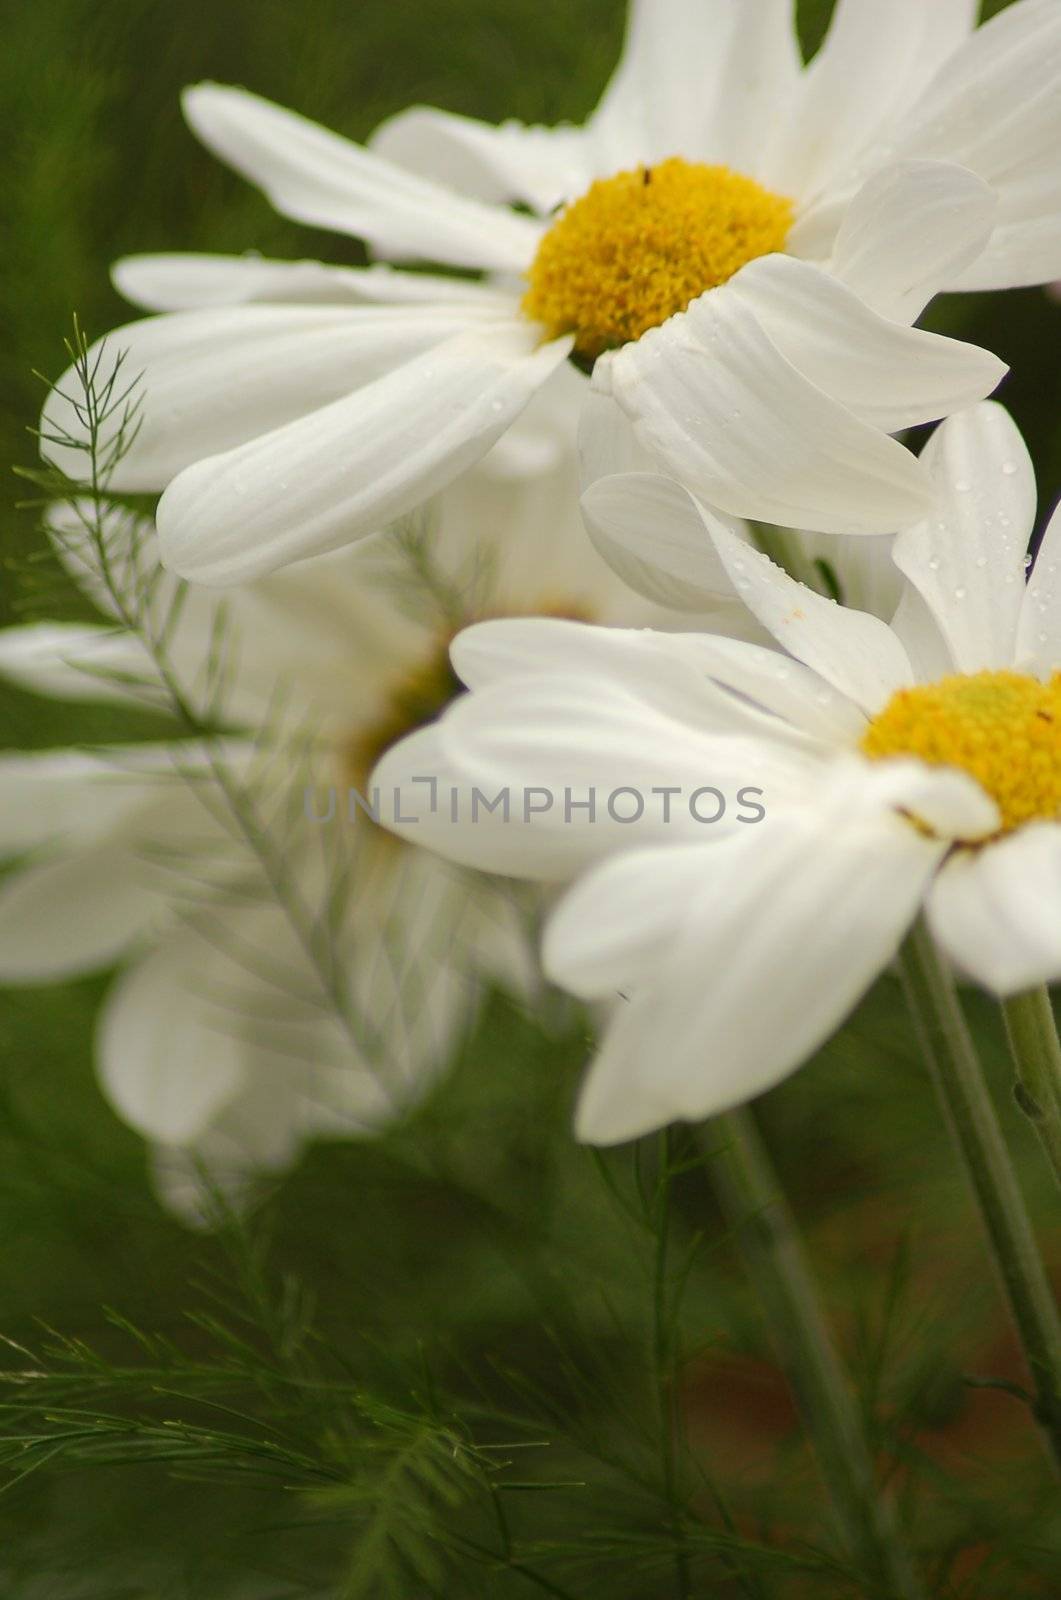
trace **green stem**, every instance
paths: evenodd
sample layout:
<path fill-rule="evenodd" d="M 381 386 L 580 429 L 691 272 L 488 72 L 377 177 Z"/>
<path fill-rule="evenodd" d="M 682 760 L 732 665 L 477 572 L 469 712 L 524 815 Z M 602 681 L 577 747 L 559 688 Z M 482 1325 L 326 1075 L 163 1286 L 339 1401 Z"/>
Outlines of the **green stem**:
<path fill-rule="evenodd" d="M 659 1138 L 660 1172 L 655 1223 L 656 1246 L 653 1285 L 653 1351 L 659 1421 L 664 1493 L 672 1514 L 676 1592 L 679 1600 L 687 1600 L 690 1593 L 690 1576 L 688 1555 L 685 1545 L 678 1482 L 676 1451 L 679 1417 L 676 1402 L 676 1381 L 677 1365 L 673 1348 L 668 1293 L 669 1255 L 671 1220 L 671 1174 L 672 1168 L 671 1135 L 665 1130 Z"/>
<path fill-rule="evenodd" d="M 971 1035 L 964 1016 L 951 972 L 922 920 L 909 937 L 900 960 L 907 996 L 920 1038 L 980 1212 L 987 1239 L 1031 1375 L 1036 1399 L 1035 1414 L 1054 1464 L 1061 1473 L 1061 1321 Z"/>
<path fill-rule="evenodd" d="M 1061 1185 L 1061 1046 L 1048 989 L 1044 986 L 1012 997 L 1002 1003 L 1010 1049 L 1018 1080 L 1018 1103 L 1035 1128 L 1058 1181 Z"/>
<path fill-rule="evenodd" d="M 751 1113 L 746 1108 L 717 1119 L 724 1142 L 710 1168 L 718 1198 L 744 1252 L 747 1269 L 762 1305 L 814 1448 L 847 1549 L 875 1594 L 921 1600 L 925 1592 L 900 1538 L 891 1508 L 880 1492 L 860 1408 L 832 1339 L 794 1221 Z"/>

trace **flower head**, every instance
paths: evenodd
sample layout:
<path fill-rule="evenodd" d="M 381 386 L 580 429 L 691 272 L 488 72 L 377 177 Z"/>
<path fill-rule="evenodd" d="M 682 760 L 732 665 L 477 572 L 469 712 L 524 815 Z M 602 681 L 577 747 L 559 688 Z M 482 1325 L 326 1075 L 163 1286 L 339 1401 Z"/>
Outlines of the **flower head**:
<path fill-rule="evenodd" d="M 850 1012 L 923 908 L 939 942 L 963 971 L 1003 996 L 1061 976 L 1061 638 L 1055 581 L 1061 554 L 1061 513 L 1050 523 L 1027 585 L 1024 565 L 1035 512 L 1034 478 L 1024 445 L 1005 412 L 990 403 L 950 419 L 934 435 L 923 460 L 938 493 L 933 515 L 897 538 L 893 555 L 906 584 L 892 623 L 833 602 L 798 583 L 711 516 L 684 525 L 686 569 L 719 560 L 771 645 L 701 634 L 613 633 L 549 621 L 484 624 L 456 640 L 453 663 L 471 690 L 437 724 L 385 756 L 377 776 L 397 784 L 408 770 L 445 772 L 456 786 L 496 784 L 602 796 L 635 789 L 645 802 L 633 825 L 554 805 L 507 827 L 453 825 L 453 810 L 435 820 L 430 842 L 445 854 L 523 876 L 579 880 L 554 915 L 544 943 L 547 971 L 568 990 L 614 1008 L 578 1112 L 583 1137 L 609 1143 L 680 1117 L 699 1118 L 758 1094 L 798 1066 Z M 685 801 L 708 786 L 724 800 L 753 791 L 760 807 L 749 814 L 733 804 L 697 810 Z"/>
<path fill-rule="evenodd" d="M 932 498 L 924 470 L 891 434 L 971 405 L 991 392 L 1005 369 L 989 353 L 911 327 L 939 291 L 1047 282 L 1061 271 L 1061 240 L 1053 204 L 1061 19 L 1055 0 L 1022 0 L 977 30 L 968 0 L 840 0 L 821 52 L 805 66 L 796 43 L 791 0 L 633 0 L 624 55 L 599 105 L 581 128 L 494 127 L 420 107 L 388 121 L 365 150 L 243 91 L 204 84 L 187 91 L 184 110 L 196 134 L 291 218 L 362 238 L 382 260 L 427 262 L 482 274 L 476 281 L 377 266 L 361 270 L 254 258 L 148 257 L 118 263 L 115 280 L 131 300 L 164 315 L 120 329 L 110 343 L 145 380 L 144 426 L 122 469 L 121 488 L 165 490 L 158 515 L 166 562 L 178 572 L 211 583 L 233 583 L 350 542 L 415 506 L 492 450 L 539 391 L 544 407 L 563 406 L 580 381 L 565 358 L 593 365 L 592 389 L 661 469 L 721 512 L 819 532 L 880 534 L 917 523 Z M 45 438 L 76 425 L 60 392 L 45 407 Z M 77 460 L 45 444 L 64 467 Z"/>
<path fill-rule="evenodd" d="M 437 716 L 460 687 L 448 668 L 447 642 L 472 619 L 546 609 L 616 621 L 649 620 L 655 614 L 627 591 L 579 535 L 572 463 L 561 451 L 558 467 L 512 482 L 481 469 L 468 475 L 421 518 L 369 543 L 225 594 L 185 587 L 158 569 L 154 528 L 116 507 L 107 514 L 101 550 L 90 536 L 91 506 L 55 514 L 51 533 L 60 557 L 103 615 L 96 624 L 39 623 L 0 631 L 0 674 L 36 692 L 76 700 L 112 698 L 173 710 L 149 641 L 163 639 L 170 676 L 204 724 L 228 730 L 223 742 L 182 735 L 165 744 L 7 755 L 0 759 L 0 855 L 19 859 L 0 890 L 0 981 L 39 984 L 121 964 L 101 1013 L 95 1049 L 102 1088 L 120 1114 L 149 1141 L 161 1193 L 190 1217 L 203 1213 L 202 1169 L 236 1195 L 254 1175 L 288 1166 L 308 1139 L 369 1132 L 407 1107 L 446 1065 L 488 982 L 522 994 L 537 980 L 527 932 L 534 904 L 397 841 L 372 821 L 371 766 L 394 742 Z M 139 633 L 123 628 L 120 601 L 144 610 Z M 247 843 L 247 817 L 268 843 L 265 863 Z M 546 534 L 531 551 L 526 534 L 543 524 Z M 323 951 L 306 931 L 328 929 Z M 340 974 L 341 1010 L 327 974 Z"/>

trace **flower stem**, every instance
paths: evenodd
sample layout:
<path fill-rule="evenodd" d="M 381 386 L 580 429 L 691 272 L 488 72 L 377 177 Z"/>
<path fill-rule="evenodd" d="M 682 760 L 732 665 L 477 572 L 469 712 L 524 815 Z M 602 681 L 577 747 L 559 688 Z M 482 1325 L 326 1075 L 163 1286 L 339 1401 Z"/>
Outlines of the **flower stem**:
<path fill-rule="evenodd" d="M 1018 1104 L 1034 1126 L 1058 1181 L 1061 1185 L 1061 1047 L 1048 989 L 1044 986 L 1012 997 L 1002 1003 L 1010 1049 L 1018 1080 Z"/>
<path fill-rule="evenodd" d="M 793 1217 L 750 1111 L 742 1108 L 716 1120 L 724 1142 L 710 1168 L 718 1198 L 744 1252 L 747 1269 L 771 1327 L 777 1352 L 792 1386 L 807 1433 L 811 1438 L 846 1546 L 872 1588 L 865 1592 L 921 1600 L 925 1593 L 911 1559 L 902 1544 L 891 1506 L 881 1495 L 860 1408 L 829 1331 Z"/>
<path fill-rule="evenodd" d="M 1061 1321 L 973 1041 L 966 1022 L 951 971 L 939 952 L 923 920 L 910 934 L 901 959 L 904 984 L 915 1023 L 976 1199 L 994 1262 L 1024 1351 L 1035 1392 L 1035 1415 L 1055 1466 L 1061 1473 Z"/>

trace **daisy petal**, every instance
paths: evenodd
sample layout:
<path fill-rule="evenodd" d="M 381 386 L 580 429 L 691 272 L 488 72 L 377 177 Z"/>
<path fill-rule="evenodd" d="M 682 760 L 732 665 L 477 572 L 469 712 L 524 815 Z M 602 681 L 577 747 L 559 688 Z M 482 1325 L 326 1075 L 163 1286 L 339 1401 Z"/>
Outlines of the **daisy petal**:
<path fill-rule="evenodd" d="M 580 483 L 586 489 L 600 478 L 630 473 L 653 473 L 658 469 L 650 453 L 639 444 L 632 423 L 611 395 L 589 388 L 583 397 L 578 422 L 578 443 Z"/>
<path fill-rule="evenodd" d="M 699 150 L 717 81 L 718 65 L 724 58 L 737 13 L 728 0 L 631 0 L 621 59 L 585 129 L 598 175 L 673 155 L 678 150 Z M 741 9 L 751 12 L 759 6 L 760 0 L 745 0 Z M 660 84 L 667 84 L 666 93 L 660 93 Z"/>
<path fill-rule="evenodd" d="M 0 755 L 0 856 L 20 855 L 61 837 L 65 845 L 88 842 L 126 833 L 138 812 L 152 799 L 154 783 L 163 784 L 174 772 L 175 760 L 173 747 L 143 745 L 88 754 L 70 750 L 49 750 L 38 752 L 10 752 Z"/>
<path fill-rule="evenodd" d="M 391 259 L 427 259 L 455 266 L 520 272 L 533 260 L 541 230 L 538 224 L 503 208 L 486 206 L 419 177 L 302 117 L 243 90 L 205 83 L 186 90 L 182 101 L 186 119 L 200 140 L 217 156 L 263 190 L 276 210 L 300 222 L 358 236 Z"/>
<path fill-rule="evenodd" d="M 947 642 L 955 667 L 963 673 L 1012 666 L 1024 593 L 1024 557 L 1035 521 L 1036 493 L 1034 470 L 1022 437 L 1004 408 L 989 402 L 952 417 L 939 427 L 921 456 L 937 492 L 936 515 L 899 535 L 892 553 L 897 566 L 920 592 Z"/>
<path fill-rule="evenodd" d="M 1019 620 L 1016 653 L 1016 664 L 1037 671 L 1043 676 L 1061 670 L 1061 599 L 1058 575 L 1061 571 L 1061 504 L 1059 504 L 1045 532 L 1023 600 Z"/>
<path fill-rule="evenodd" d="M 956 162 L 981 175 L 989 184 L 1054 153 L 1061 123 L 1056 91 L 1057 76 L 1061 63 L 1061 14 L 1055 0 L 1019 0 L 974 31 L 950 59 L 903 118 L 898 152 Z M 984 106 L 996 107 L 996 114 L 983 116 Z"/>
<path fill-rule="evenodd" d="M 711 41 L 715 90 L 710 97 L 708 122 L 693 152 L 702 160 L 723 164 L 762 180 L 769 169 L 770 154 L 777 136 L 783 136 L 786 120 L 800 81 L 802 64 L 793 0 L 739 0 L 728 36 L 720 46 Z M 705 37 L 710 23 L 704 18 Z"/>
<path fill-rule="evenodd" d="M 905 579 L 899 605 L 889 625 L 902 643 L 914 668 L 918 682 L 931 682 L 953 673 L 953 661 L 945 638 L 933 614 L 914 585 Z"/>
<path fill-rule="evenodd" d="M 97 366 L 97 389 L 102 393 L 116 371 L 116 395 L 135 382 L 139 426 L 109 481 L 112 489 L 136 492 L 158 490 L 192 462 L 233 448 L 340 399 L 475 324 L 477 314 L 467 308 L 352 308 L 249 304 L 207 311 L 174 313 L 126 325 L 92 347 L 88 359 Z M 41 421 L 42 455 L 76 479 L 85 474 L 85 453 L 62 443 L 63 437 L 87 438 L 77 375 L 70 369 L 48 396 Z M 107 452 L 124 421 L 120 405 L 100 432 L 100 454 Z"/>
<path fill-rule="evenodd" d="M 593 380 L 596 390 L 613 396 L 634 424 L 640 442 L 700 499 L 729 513 L 792 527 L 847 533 L 889 533 L 924 516 L 932 500 L 927 478 L 919 464 L 901 445 L 864 422 L 802 375 L 771 340 L 748 303 L 728 287 L 710 292 L 637 341 L 597 360 Z"/>
<path fill-rule="evenodd" d="M 669 849 L 657 847 L 625 851 L 602 864 L 566 894 L 547 925 L 542 951 L 544 971 L 571 993 L 586 1001 L 610 999 L 634 984 L 647 968 L 666 963 L 667 952 L 686 915 L 689 886 L 710 867 L 701 844 L 681 844 Z"/>
<path fill-rule="evenodd" d="M 629 473 L 600 478 L 582 495 L 581 505 L 588 532 L 598 552 L 632 589 L 654 602 L 681 611 L 703 611 L 723 600 L 733 600 L 736 594 L 705 530 L 705 520 L 713 514 L 701 510 L 690 494 L 677 482 L 658 474 Z M 732 519 L 730 525 L 737 536 L 749 543 L 747 525 Z"/>
<path fill-rule="evenodd" d="M 715 839 L 739 827 L 740 792 L 753 789 L 764 805 L 780 804 L 801 793 L 819 758 L 790 740 L 755 738 L 735 702 L 728 728 L 726 703 L 718 690 L 720 732 L 688 724 L 625 682 L 583 671 L 579 677 L 539 671 L 532 676 L 511 679 L 459 699 L 439 722 L 399 744 L 383 758 L 371 779 L 385 801 L 397 791 L 405 814 L 419 819 L 399 832 L 454 861 L 510 876 L 560 882 L 614 850 L 653 840 Z M 646 655 L 641 670 L 658 703 L 669 697 L 667 672 Z M 715 793 L 694 803 L 682 779 L 690 772 L 704 774 L 703 783 L 724 796 L 724 810 Z M 508 793 L 509 812 L 484 810 L 483 802 Z M 429 776 L 438 779 L 437 805 L 430 809 Z M 711 686 L 705 683 L 701 702 L 711 699 Z"/>
<path fill-rule="evenodd" d="M 1000 383 L 1008 369 L 996 356 L 976 346 L 903 326 L 876 314 L 848 287 L 814 265 L 783 255 L 772 255 L 751 263 L 731 281 L 730 292 L 748 306 L 777 349 L 804 377 L 864 421 L 888 433 L 934 420 L 982 400 Z"/>
<path fill-rule="evenodd" d="M 866 304 L 881 315 L 911 325 L 933 297 L 981 255 L 992 235 L 998 210 L 998 195 L 983 180 L 961 167 L 937 161 L 910 161 L 889 165 L 869 180 L 846 209 L 836 240 L 830 270 Z"/>
<path fill-rule="evenodd" d="M 241 1042 L 233 1031 L 222 1026 L 203 992 L 202 958 L 194 936 L 176 934 L 131 969 L 112 987 L 101 1012 L 96 1038 L 101 1085 L 123 1118 L 144 1135 L 171 1144 L 187 1144 L 196 1138 L 227 1103 L 236 1097 L 244 1081 Z"/>
<path fill-rule="evenodd" d="M 349 396 L 231 451 L 199 461 L 170 484 L 157 511 L 164 563 L 183 576 L 210 584 L 230 584 L 256 577 L 291 562 L 343 547 L 409 511 L 476 463 L 502 434 L 568 352 L 569 339 L 538 347 L 535 328 L 524 323 L 459 336 Z"/>
<path fill-rule="evenodd" d="M 940 873 L 928 902 L 928 917 L 934 936 L 962 970 L 997 995 L 1008 996 L 1061 978 L 1061 825 L 1046 823 L 1026 827 L 978 851 L 957 852 Z"/>
<path fill-rule="evenodd" d="M 81 624 L 41 623 L 0 630 L 0 677 L 36 693 L 58 699 L 79 701 L 138 700 L 142 703 L 156 677 L 149 653 L 135 636 L 112 627 Z"/>
<path fill-rule="evenodd" d="M 198 310 L 250 302 L 421 304 L 443 307 L 459 304 L 510 309 L 512 297 L 480 283 L 375 265 L 365 268 L 335 267 L 311 260 L 291 261 L 268 260 L 256 255 L 231 256 L 184 253 L 161 253 L 124 257 L 112 264 L 111 275 L 115 288 L 127 301 L 151 312 Z"/>
<path fill-rule="evenodd" d="M 391 163 L 470 197 L 493 204 L 523 201 L 542 214 L 588 187 L 594 175 L 581 128 L 528 126 L 510 120 L 498 126 L 430 107 L 418 106 L 403 111 L 381 123 L 369 141 L 369 148 Z"/>
<path fill-rule="evenodd" d="M 786 658 L 740 640 L 727 639 L 708 633 L 685 633 L 597 626 L 550 618 L 520 617 L 485 621 L 462 631 L 451 645 L 451 658 L 461 680 L 475 691 L 529 678 L 536 672 L 601 677 L 664 713 L 720 735 L 783 740 L 788 730 L 775 717 L 786 716 L 809 695 L 809 682 L 829 692 L 826 685 Z M 737 695 L 720 693 L 716 682 L 735 690 Z M 799 728 L 806 725 L 800 715 L 790 717 Z M 756 702 L 776 715 L 764 717 Z"/>
<path fill-rule="evenodd" d="M 776 154 L 770 175 L 772 185 L 810 201 L 850 166 L 886 121 L 897 113 L 950 55 L 970 28 L 974 9 L 971 0 L 896 0 L 884 6 L 877 0 L 837 0 L 826 40 L 804 75 L 801 100 Z"/>
<path fill-rule="evenodd" d="M 149 928 L 159 911 L 160 900 L 142 885 L 133 857 L 117 845 L 48 860 L 16 870 L 0 884 L 0 981 L 11 984 L 49 983 L 109 967 Z"/>
<path fill-rule="evenodd" d="M 698 1120 L 748 1101 L 790 1074 L 832 1034 L 892 957 L 917 911 L 942 849 L 888 812 L 877 811 L 845 790 L 841 805 L 802 810 L 703 852 L 699 872 L 688 871 L 682 918 L 664 943 L 659 966 L 639 973 L 631 1005 L 621 1005 L 585 1085 L 577 1115 L 577 1134 L 594 1143 L 615 1143 L 681 1118 Z M 599 927 L 594 885 L 615 869 L 608 865 L 593 875 L 557 913 L 561 931 L 550 930 L 553 976 L 563 981 L 554 953 L 572 945 L 574 920 Z M 609 916 L 618 919 L 614 897 L 609 895 Z"/>
<path fill-rule="evenodd" d="M 899 640 L 882 619 L 840 605 L 799 583 L 762 553 L 747 547 L 718 525 L 711 532 L 722 561 L 744 603 L 779 642 L 782 647 L 870 715 L 879 711 L 897 689 L 913 683 L 913 669 Z"/>

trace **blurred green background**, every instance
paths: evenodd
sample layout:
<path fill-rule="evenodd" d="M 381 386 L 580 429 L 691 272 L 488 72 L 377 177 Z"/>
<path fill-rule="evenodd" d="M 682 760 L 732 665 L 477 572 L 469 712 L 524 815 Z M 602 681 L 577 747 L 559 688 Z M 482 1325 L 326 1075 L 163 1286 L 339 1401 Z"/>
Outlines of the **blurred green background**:
<path fill-rule="evenodd" d="M 518 1476 L 552 1487 L 510 1496 L 528 1527 L 547 1526 L 554 1545 L 528 1578 L 517 1560 L 458 1569 L 402 1566 L 414 1532 L 372 1521 L 379 1506 L 446 1500 L 403 1456 L 334 1452 L 342 1492 L 306 1502 L 283 1477 L 232 1470 L 220 1489 L 201 1464 L 183 1462 L 179 1481 L 159 1463 L 74 1469 L 58 1457 L 0 1497 L 0 1593 L 15 1600 L 272 1600 L 272 1596 L 595 1595 L 645 1600 L 674 1591 L 650 1549 L 661 1514 L 649 1470 L 616 1468 L 603 1444 L 626 1414 L 635 1433 L 652 1409 L 648 1316 L 653 1259 L 629 1151 L 598 1164 L 569 1142 L 569 1107 L 587 1039 L 570 1019 L 547 1034 L 498 999 L 448 1085 L 414 1123 L 375 1145 L 316 1151 L 263 1208 L 250 1239 L 193 1237 L 159 1211 L 147 1188 L 140 1142 L 117 1123 L 93 1086 L 90 1034 L 103 980 L 0 995 L 0 1333 L 38 1349 L 59 1334 L 89 1341 L 114 1363 L 148 1368 L 158 1356 L 112 1325 L 106 1307 L 173 1341 L 185 1362 L 220 1361 L 218 1335 L 188 1317 L 244 1296 L 254 1325 L 294 1272 L 312 1301 L 327 1369 L 398 1406 L 434 1388 L 496 1408 L 501 1394 L 540 1430 Z M 108 262 L 124 252 L 178 248 L 359 260 L 351 242 L 293 227 L 195 145 L 179 117 L 180 87 L 203 76 L 243 84 L 357 138 L 402 105 L 422 101 L 493 119 L 579 120 L 593 104 L 619 49 L 619 0 L 210 0 L 5 0 L 0 58 L 0 140 L 9 173 L 3 210 L 1 459 L 29 464 L 42 388 L 32 369 L 57 375 L 73 311 L 93 336 L 128 316 L 108 282 Z M 1061 1594 L 1058 1530 L 1045 1516 L 1040 1466 L 1016 1400 L 963 1384 L 961 1373 L 1019 1376 L 962 1189 L 890 980 L 821 1059 L 770 1098 L 763 1112 L 882 1440 L 894 1452 L 939 1595 L 1016 1597 Z M 703 1229 L 696 1278 L 680 1317 L 685 1405 L 698 1453 L 736 1506 L 741 1537 L 794 1551 L 828 1542 L 827 1526 L 755 1313 L 699 1173 L 675 1184 L 683 1248 Z M 1061 488 L 1060 307 L 1031 291 L 937 305 L 933 325 L 991 346 L 1015 368 L 1003 391 L 1034 451 L 1044 503 Z M 3 689 L 1 743 L 38 747 L 146 731 L 126 716 L 57 706 Z M 696 1594 L 854 1594 L 844 1575 L 720 1558 L 708 1541 L 698 1556 Z M 19 567 L 36 546 L 33 515 L 16 509 L 20 485 L 5 477 L 0 622 L 16 621 L 33 601 Z M 1054 1200 L 1008 1089 L 996 1017 L 983 1005 L 975 1015 L 1038 1217 L 1049 1218 Z M 291 1403 L 291 1427 L 327 1457 L 329 1423 Z M 808 50 L 820 39 L 830 0 L 805 0 L 801 18 Z M 269 1410 L 258 1390 L 235 1429 L 263 1438 Z M 303 1346 L 285 1321 L 276 1336 L 281 1365 Z M 115 1411 L 137 1413 L 134 1379 L 120 1379 Z M 375 1419 L 368 1443 L 397 1436 Z M 299 1404 L 316 1385 L 299 1367 Z M 497 1548 L 498 1530 L 467 1537 Z"/>

